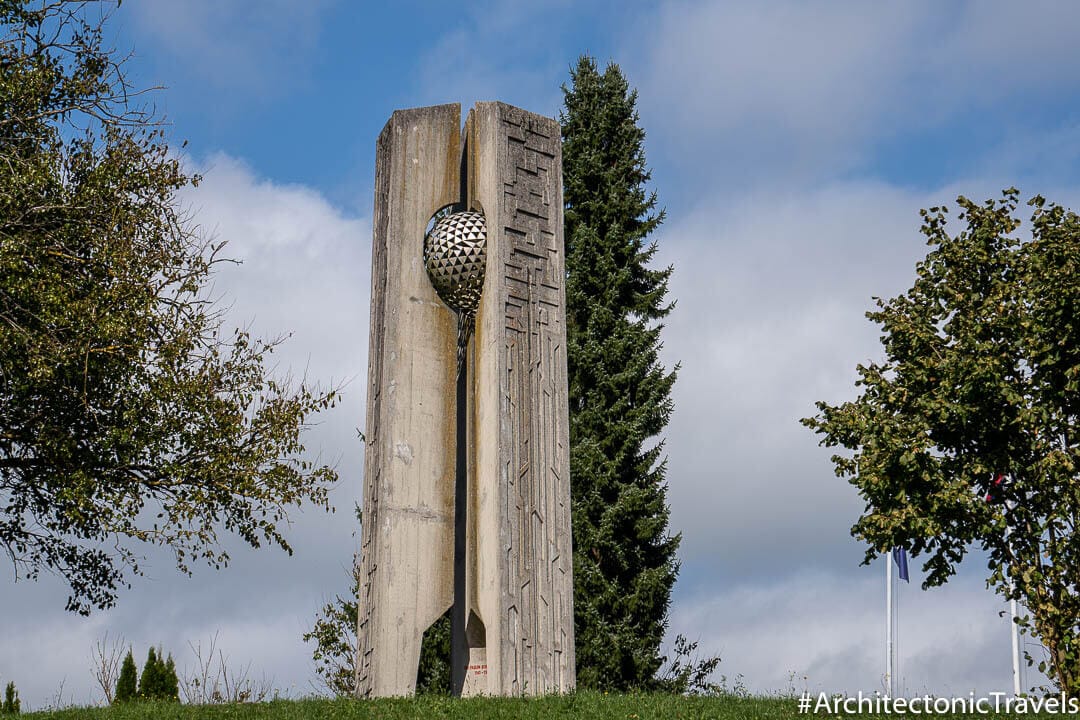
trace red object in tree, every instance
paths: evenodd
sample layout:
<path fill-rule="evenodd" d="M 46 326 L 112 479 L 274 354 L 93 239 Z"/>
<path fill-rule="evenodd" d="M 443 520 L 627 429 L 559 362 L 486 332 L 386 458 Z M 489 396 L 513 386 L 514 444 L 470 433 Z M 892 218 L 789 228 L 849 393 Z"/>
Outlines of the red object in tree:
<path fill-rule="evenodd" d="M 1003 489 L 1004 473 L 998 473 L 991 485 L 990 488 L 985 497 L 985 501 L 989 503 L 1001 499 L 1000 492 Z M 998 493 L 998 497 L 994 496 Z"/>

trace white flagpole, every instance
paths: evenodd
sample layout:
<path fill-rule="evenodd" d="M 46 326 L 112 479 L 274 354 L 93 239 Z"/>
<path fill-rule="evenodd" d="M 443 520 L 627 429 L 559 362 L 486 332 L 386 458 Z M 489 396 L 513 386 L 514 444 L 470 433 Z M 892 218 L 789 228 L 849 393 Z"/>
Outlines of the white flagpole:
<path fill-rule="evenodd" d="M 1011 627 L 1013 678 L 1014 695 L 1021 696 L 1020 663 L 1020 655 L 1019 646 L 1018 627 L 1016 623 L 1017 613 L 1017 603 L 1015 599 L 1010 600 L 1011 612 Z"/>
<path fill-rule="evenodd" d="M 1014 695 L 1018 697 L 1021 693 L 1019 637 L 1018 628 L 1016 623 L 1017 615 L 1017 603 L 1015 599 L 1010 599 L 1010 629 L 1012 649 L 1012 670 Z M 1010 529 L 1007 518 L 1006 520 L 1005 535 L 1007 546 L 1009 545 Z M 1007 502 L 1006 507 L 1007 511 L 1012 511 L 1012 505 Z M 1010 590 L 1014 587 L 1010 579 L 1009 584 Z"/>
<path fill-rule="evenodd" d="M 893 658 L 892 585 L 892 561 L 888 550 L 885 554 L 886 574 L 886 674 L 885 676 L 887 696 L 892 697 L 894 693 Z"/>

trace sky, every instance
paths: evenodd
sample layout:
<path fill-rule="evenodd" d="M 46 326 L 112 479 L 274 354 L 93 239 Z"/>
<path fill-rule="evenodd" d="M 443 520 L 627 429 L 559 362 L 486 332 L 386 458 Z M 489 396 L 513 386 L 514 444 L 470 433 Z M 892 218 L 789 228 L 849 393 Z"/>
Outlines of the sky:
<path fill-rule="evenodd" d="M 722 659 L 714 679 L 755 692 L 880 690 L 884 671 L 884 559 L 862 567 L 863 547 L 848 532 L 863 508 L 855 489 L 833 474 L 828 452 L 800 422 L 820 399 L 835 403 L 855 397 L 855 365 L 882 357 L 877 328 L 864 318 L 874 296 L 891 297 L 909 288 L 926 247 L 919 231 L 919 208 L 994 197 L 1009 186 L 1080 208 L 1080 80 L 1075 43 L 1080 4 L 1056 2 L 633 2 L 572 2 L 568 0 L 363 3 L 344 0 L 130 0 L 105 25 L 136 87 L 161 86 L 153 97 L 188 168 L 204 180 L 178 198 L 200 230 L 228 243 L 227 254 L 243 263 L 219 270 L 212 289 L 228 309 L 227 321 L 267 337 L 290 336 L 276 356 L 279 367 L 327 386 L 344 383 L 344 402 L 318 418 L 306 445 L 339 469 L 333 514 L 293 511 L 287 533 L 295 554 L 228 543 L 233 563 L 221 572 L 198 566 L 191 577 L 178 573 L 166 553 L 146 548 L 147 570 L 111 609 L 84 618 L 63 611 L 68 589 L 58 577 L 14 582 L 10 566 L 0 584 L 0 681 L 15 680 L 26 707 L 102 702 L 90 669 L 94 642 L 122 638 L 142 660 L 149 645 L 163 645 L 184 671 L 213 638 L 230 662 L 293 697 L 316 692 L 310 646 L 300 641 L 322 603 L 345 591 L 356 542 L 352 505 L 361 498 L 364 407 L 375 139 L 397 108 L 496 99 L 557 118 L 570 68 L 583 53 L 620 66 L 637 93 L 653 187 L 668 216 L 657 233 L 657 265 L 674 265 L 670 296 L 678 301 L 663 334 L 665 364 L 680 367 L 666 439 L 671 530 L 682 534 L 680 578 L 673 592 L 666 647 L 679 632 Z M 985 586 L 986 564 L 974 554 L 947 586 L 922 592 L 919 560 L 898 592 L 898 686 L 904 692 L 961 695 L 1011 690 L 1008 607 Z"/>

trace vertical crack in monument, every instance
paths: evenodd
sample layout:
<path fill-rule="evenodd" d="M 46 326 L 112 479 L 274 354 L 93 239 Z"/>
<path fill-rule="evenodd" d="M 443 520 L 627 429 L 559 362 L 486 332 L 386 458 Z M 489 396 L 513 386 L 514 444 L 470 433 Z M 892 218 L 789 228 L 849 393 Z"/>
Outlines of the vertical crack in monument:
<path fill-rule="evenodd" d="M 520 695 L 568 691 L 575 685 L 573 619 L 560 128 L 555 121 L 494 101 L 475 105 L 462 131 L 458 104 L 396 111 L 379 136 L 377 147 L 360 593 L 358 626 L 357 693 L 363 697 L 413 694 L 423 632 L 451 608 L 453 689 L 456 694 Z"/>

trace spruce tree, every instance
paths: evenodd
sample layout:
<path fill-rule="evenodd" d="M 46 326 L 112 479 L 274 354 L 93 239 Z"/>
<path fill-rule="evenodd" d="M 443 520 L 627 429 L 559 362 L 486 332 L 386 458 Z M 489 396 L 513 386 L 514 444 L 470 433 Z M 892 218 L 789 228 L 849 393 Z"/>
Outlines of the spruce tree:
<path fill-rule="evenodd" d="M 130 648 L 123 661 L 118 679 L 114 698 L 114 702 L 119 703 L 127 702 L 135 699 L 137 692 L 137 670 L 132 651 L 131 652 Z"/>
<path fill-rule="evenodd" d="M 663 659 L 659 651 L 666 625 L 670 594 L 679 569 L 675 556 L 680 537 L 669 534 L 662 432 L 674 407 L 670 395 L 677 369 L 669 371 L 659 361 L 661 321 L 673 308 L 666 296 L 672 268 L 650 268 L 658 245 L 648 238 L 664 219 L 654 192 L 646 189 L 650 178 L 643 147 L 644 136 L 635 107 L 637 97 L 617 65 L 609 64 L 602 74 L 592 58 L 582 57 L 571 71 L 571 88 L 563 87 L 565 107 L 560 117 L 562 126 L 567 284 L 567 344 L 570 410 L 570 447 L 575 586 L 575 622 L 578 684 L 582 687 L 620 689 L 653 687 Z"/>

